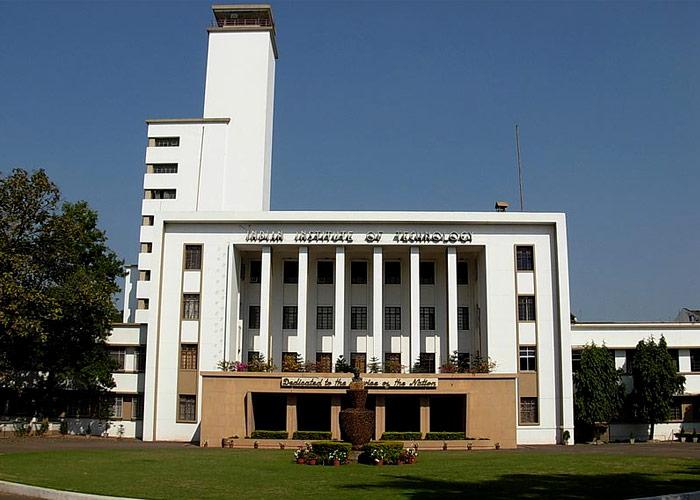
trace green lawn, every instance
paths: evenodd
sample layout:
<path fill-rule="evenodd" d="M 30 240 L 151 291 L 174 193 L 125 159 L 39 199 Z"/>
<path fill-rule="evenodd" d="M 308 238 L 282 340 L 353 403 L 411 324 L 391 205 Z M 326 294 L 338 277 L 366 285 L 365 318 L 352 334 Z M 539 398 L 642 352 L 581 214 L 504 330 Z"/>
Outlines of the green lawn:
<path fill-rule="evenodd" d="M 416 465 L 378 467 L 354 464 L 338 467 L 295 465 L 291 460 L 293 451 L 198 449 L 89 450 L 0 454 L 0 479 L 74 491 L 149 498 L 275 498 L 322 497 L 330 494 L 332 498 L 429 498 L 433 497 L 486 498 L 625 498 L 675 492 L 700 490 L 700 460 L 649 456 L 645 457 L 563 452 L 557 453 L 492 451 L 486 452 L 422 452 Z"/>

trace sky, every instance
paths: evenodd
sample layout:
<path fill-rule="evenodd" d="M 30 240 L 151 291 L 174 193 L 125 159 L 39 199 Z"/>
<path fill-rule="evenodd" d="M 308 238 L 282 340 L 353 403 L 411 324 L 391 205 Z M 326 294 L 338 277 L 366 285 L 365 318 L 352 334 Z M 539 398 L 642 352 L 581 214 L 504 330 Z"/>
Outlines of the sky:
<path fill-rule="evenodd" d="M 273 149 L 272 210 L 416 210 L 491 211 L 496 200 L 507 200 L 518 209 L 514 124 L 520 125 L 526 211 L 567 213 L 572 312 L 582 320 L 671 320 L 681 307 L 700 307 L 700 164 L 700 2 L 487 2 L 273 1 L 278 43 Z M 137 261 L 147 118 L 202 117 L 207 28 L 212 19 L 209 2 L 0 2 L 0 172 L 6 174 L 13 168 L 44 168 L 69 200 L 85 200 L 97 210 L 111 247 L 127 262 Z"/>

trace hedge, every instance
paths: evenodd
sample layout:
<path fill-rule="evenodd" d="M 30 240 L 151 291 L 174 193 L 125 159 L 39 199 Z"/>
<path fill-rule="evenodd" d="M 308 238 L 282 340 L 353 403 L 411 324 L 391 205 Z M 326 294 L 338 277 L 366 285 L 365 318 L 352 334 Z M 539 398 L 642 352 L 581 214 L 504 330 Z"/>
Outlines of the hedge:
<path fill-rule="evenodd" d="M 358 460 L 363 463 L 372 463 L 371 455 L 373 451 L 383 451 L 384 463 L 391 464 L 397 463 L 400 455 L 404 451 L 403 442 L 397 441 L 378 441 L 376 442 L 369 443 L 363 447 L 363 453 Z"/>
<path fill-rule="evenodd" d="M 251 433 L 251 439 L 288 439 L 288 431 L 256 430 Z"/>
<path fill-rule="evenodd" d="M 381 441 L 398 441 L 421 440 L 422 436 L 422 432 L 384 432 L 381 437 Z"/>
<path fill-rule="evenodd" d="M 331 452 L 335 451 L 339 451 L 343 452 L 347 454 L 351 451 L 352 445 L 351 443 L 342 442 L 338 441 L 315 441 L 311 443 L 312 452 L 324 460 Z"/>
<path fill-rule="evenodd" d="M 465 440 L 466 436 L 464 432 L 427 432 L 425 439 L 428 440 Z"/>
<path fill-rule="evenodd" d="M 294 431 L 292 439 L 305 440 L 331 440 L 331 431 Z"/>

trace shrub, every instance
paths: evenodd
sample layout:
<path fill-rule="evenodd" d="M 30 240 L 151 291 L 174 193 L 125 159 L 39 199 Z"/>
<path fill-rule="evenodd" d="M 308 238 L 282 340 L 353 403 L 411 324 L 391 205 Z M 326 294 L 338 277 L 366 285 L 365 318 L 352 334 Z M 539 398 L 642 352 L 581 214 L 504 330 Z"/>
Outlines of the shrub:
<path fill-rule="evenodd" d="M 381 441 L 407 441 L 411 440 L 413 441 L 417 440 L 421 440 L 422 436 L 422 432 L 384 432 L 381 437 Z"/>
<path fill-rule="evenodd" d="M 312 451 L 322 463 L 328 463 L 335 459 L 345 462 L 352 447 L 351 443 L 335 441 L 316 441 L 311 443 L 311 447 Z"/>
<path fill-rule="evenodd" d="M 60 424 L 59 433 L 63 435 L 67 435 L 69 430 L 68 427 L 68 422 L 65 420 L 61 420 Z"/>
<path fill-rule="evenodd" d="M 466 439 L 465 432 L 427 432 L 425 440 L 462 440 Z"/>
<path fill-rule="evenodd" d="M 256 430 L 252 432 L 250 437 L 253 439 L 288 439 L 288 431 Z"/>
<path fill-rule="evenodd" d="M 35 433 L 36 435 L 41 436 L 47 433 L 49 429 L 49 423 L 47 418 L 43 418 L 38 428 L 36 428 Z"/>
<path fill-rule="evenodd" d="M 293 434 L 293 439 L 304 440 L 331 440 L 331 431 L 295 431 Z"/>
<path fill-rule="evenodd" d="M 377 442 L 369 443 L 363 447 L 363 455 L 360 460 L 365 463 L 374 463 L 375 461 L 382 460 L 388 464 L 394 464 L 398 462 L 399 458 L 404 450 L 402 442 L 392 441 L 381 441 Z"/>
<path fill-rule="evenodd" d="M 19 437 L 28 436 L 31 431 L 31 425 L 20 420 L 16 420 L 13 424 L 13 428 L 15 436 Z"/>

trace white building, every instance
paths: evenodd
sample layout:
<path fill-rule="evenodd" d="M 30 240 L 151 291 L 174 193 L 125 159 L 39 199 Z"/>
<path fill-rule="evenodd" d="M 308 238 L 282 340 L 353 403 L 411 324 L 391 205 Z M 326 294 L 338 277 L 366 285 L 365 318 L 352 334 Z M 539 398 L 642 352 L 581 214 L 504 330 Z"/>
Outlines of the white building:
<path fill-rule="evenodd" d="M 328 397 L 313 404 L 329 404 L 330 430 L 339 438 L 336 419 L 342 391 L 303 390 L 304 378 L 293 388 L 281 373 L 269 374 L 275 390 L 267 386 L 268 403 L 256 395 L 258 379 L 251 376 L 231 379 L 244 398 L 227 404 L 213 389 L 219 361 L 248 361 L 261 356 L 280 367 L 298 357 L 318 363 L 317 372 L 328 371 L 340 355 L 364 372 L 373 360 L 406 373 L 392 378 L 416 382 L 408 373 L 416 362 L 431 388 L 376 391 L 377 434 L 386 430 L 456 430 L 512 445 L 559 442 L 565 429 L 573 435 L 571 349 L 592 340 L 623 351 L 658 326 L 625 330 L 622 336 L 614 325 L 576 324 L 571 335 L 565 214 L 486 212 L 274 212 L 269 210 L 274 82 L 277 53 L 271 8 L 265 5 L 213 6 L 216 25 L 210 29 L 203 118 L 149 120 L 138 266 L 128 269 L 123 324 L 115 325 L 110 342 L 125 369 L 115 375 L 116 409 L 129 434 L 148 440 L 211 440 L 230 429 L 255 430 L 255 405 L 264 405 L 268 414 L 281 397 L 287 430 L 294 432 L 306 418 L 304 397 Z M 662 329 L 672 346 L 680 347 L 681 370 L 691 369 L 690 347 L 698 344 L 698 325 L 669 326 Z M 496 364 L 491 375 L 437 375 L 454 352 L 463 360 L 487 357 Z M 202 439 L 203 417 L 219 404 L 231 406 L 219 412 L 237 424 L 211 424 Z M 448 423 L 442 419 L 447 407 L 462 416 Z M 694 395 L 700 392 L 695 379 L 687 385 Z"/>

